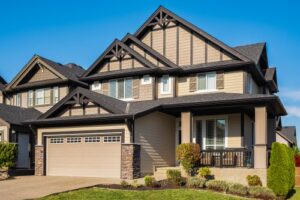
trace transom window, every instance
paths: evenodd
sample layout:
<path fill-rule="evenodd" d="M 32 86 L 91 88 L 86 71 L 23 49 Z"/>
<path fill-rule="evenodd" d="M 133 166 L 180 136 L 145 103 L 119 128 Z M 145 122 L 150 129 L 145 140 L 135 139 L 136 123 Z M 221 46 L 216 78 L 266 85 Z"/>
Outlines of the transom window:
<path fill-rule="evenodd" d="M 50 143 L 55 144 L 59 144 L 64 143 L 64 139 L 62 138 L 51 138 L 50 141 Z"/>
<path fill-rule="evenodd" d="M 89 137 L 85 137 L 85 143 L 98 143 L 102 140 L 100 140 L 100 136 L 91 136 Z"/>
<path fill-rule="evenodd" d="M 149 75 L 144 75 L 142 78 L 141 84 L 146 85 L 147 84 L 151 84 L 152 82 L 152 77 Z"/>
<path fill-rule="evenodd" d="M 163 77 L 162 75 L 161 82 L 161 93 L 163 94 L 167 94 L 171 93 L 171 77 L 167 76 L 169 75 L 164 75 Z"/>
<path fill-rule="evenodd" d="M 114 143 L 122 141 L 121 140 L 121 136 L 104 136 L 104 143 Z"/>
<path fill-rule="evenodd" d="M 212 72 L 208 73 L 204 73 L 198 74 L 197 79 L 197 90 L 200 91 L 212 91 L 216 90 L 216 74 L 215 72 Z"/>
<path fill-rule="evenodd" d="M 81 143 L 81 138 L 79 137 L 68 137 L 67 139 L 67 143 Z"/>
<path fill-rule="evenodd" d="M 127 79 L 123 79 L 113 80 L 109 81 L 109 95 L 112 97 L 120 99 L 132 99 L 133 97 L 133 83 L 131 78 L 125 78 Z"/>

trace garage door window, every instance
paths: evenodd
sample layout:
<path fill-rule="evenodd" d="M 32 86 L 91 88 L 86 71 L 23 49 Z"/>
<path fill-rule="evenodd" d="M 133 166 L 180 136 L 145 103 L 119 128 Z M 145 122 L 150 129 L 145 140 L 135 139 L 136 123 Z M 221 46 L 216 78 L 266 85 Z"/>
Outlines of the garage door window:
<path fill-rule="evenodd" d="M 81 138 L 79 137 L 71 137 L 67 138 L 67 143 L 81 143 Z"/>
<path fill-rule="evenodd" d="M 50 141 L 50 143 L 55 144 L 59 144 L 64 143 L 64 142 L 63 138 L 51 138 Z"/>
<path fill-rule="evenodd" d="M 99 143 L 101 141 L 99 136 L 96 136 L 92 137 L 85 137 L 85 143 Z"/>
<path fill-rule="evenodd" d="M 121 141 L 121 137 L 119 136 L 104 136 L 104 143 L 116 143 Z"/>

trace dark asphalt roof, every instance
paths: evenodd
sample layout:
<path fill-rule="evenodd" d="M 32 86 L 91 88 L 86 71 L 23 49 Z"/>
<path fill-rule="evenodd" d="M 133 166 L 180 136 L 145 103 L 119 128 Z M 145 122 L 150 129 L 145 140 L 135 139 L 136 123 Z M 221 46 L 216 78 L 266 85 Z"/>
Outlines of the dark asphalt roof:
<path fill-rule="evenodd" d="M 295 126 L 294 126 L 286 126 L 282 127 L 281 131 L 281 135 L 285 138 L 290 142 L 294 144 L 297 144 L 296 128 Z"/>
<path fill-rule="evenodd" d="M 253 61 L 257 64 L 258 64 L 260 58 L 264 48 L 266 44 L 267 43 L 254 43 L 256 44 L 252 44 L 239 46 L 234 47 L 234 49 L 238 51 L 240 53 L 247 57 Z"/>
<path fill-rule="evenodd" d="M 18 125 L 22 125 L 22 122 L 26 120 L 34 120 L 38 118 L 41 114 L 42 113 L 33 108 L 21 108 L 16 106 L 12 106 L 3 104 L 0 104 L 0 118 L 10 124 Z"/>

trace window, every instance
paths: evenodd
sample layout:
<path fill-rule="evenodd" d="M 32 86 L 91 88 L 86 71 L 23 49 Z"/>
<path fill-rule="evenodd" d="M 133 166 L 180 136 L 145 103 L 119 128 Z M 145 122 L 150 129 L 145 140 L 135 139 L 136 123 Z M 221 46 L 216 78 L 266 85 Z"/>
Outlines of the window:
<path fill-rule="evenodd" d="M 205 139 L 205 148 L 208 149 L 224 149 L 225 147 L 226 127 L 226 123 L 225 119 L 210 119 L 205 121 L 205 132 L 206 130 Z"/>
<path fill-rule="evenodd" d="M 150 75 L 144 75 L 142 78 L 141 84 L 143 85 L 147 84 L 151 84 L 152 83 L 152 79 Z"/>
<path fill-rule="evenodd" d="M 59 88 L 58 87 L 54 87 L 53 90 L 53 102 L 54 104 L 58 102 L 59 100 Z"/>
<path fill-rule="evenodd" d="M 133 98 L 133 83 L 131 78 L 129 78 L 125 79 L 113 80 L 109 81 L 109 95 L 112 97 L 122 99 L 129 99 Z"/>
<path fill-rule="evenodd" d="M 64 143 L 64 139 L 62 138 L 51 138 L 50 141 L 50 143 L 55 144 L 59 144 Z"/>
<path fill-rule="evenodd" d="M 68 137 L 67 139 L 67 143 L 81 143 L 81 138 L 79 137 Z"/>
<path fill-rule="evenodd" d="M 246 92 L 250 94 L 252 93 L 252 78 L 250 74 L 247 74 L 247 79 L 246 88 Z"/>
<path fill-rule="evenodd" d="M 212 72 L 208 73 L 204 73 L 198 74 L 197 83 L 197 90 L 200 91 L 212 91 L 216 90 L 216 74 L 215 72 Z"/>
<path fill-rule="evenodd" d="M 45 88 L 47 89 L 39 89 L 35 91 L 35 105 L 47 105 L 51 103 L 51 89 L 49 88 Z"/>
<path fill-rule="evenodd" d="M 171 79 L 168 75 L 164 75 L 163 77 L 162 75 L 161 82 L 161 93 L 163 94 L 167 94 L 171 92 Z"/>
<path fill-rule="evenodd" d="M 98 81 L 96 81 L 92 84 L 91 89 L 92 91 L 99 90 L 101 90 L 101 83 Z"/>
<path fill-rule="evenodd" d="M 17 106 L 21 106 L 21 94 L 16 94 L 16 101 L 15 105 Z"/>
<path fill-rule="evenodd" d="M 29 90 L 28 93 L 28 98 L 27 103 L 28 101 L 28 106 L 31 107 L 34 105 L 33 98 L 34 100 L 33 95 L 33 90 Z"/>
<path fill-rule="evenodd" d="M 121 136 L 104 136 L 104 143 L 114 143 L 122 141 L 121 140 Z"/>
<path fill-rule="evenodd" d="M 100 137 L 98 136 L 92 136 L 90 137 L 85 137 L 85 143 L 99 143 L 100 141 Z"/>

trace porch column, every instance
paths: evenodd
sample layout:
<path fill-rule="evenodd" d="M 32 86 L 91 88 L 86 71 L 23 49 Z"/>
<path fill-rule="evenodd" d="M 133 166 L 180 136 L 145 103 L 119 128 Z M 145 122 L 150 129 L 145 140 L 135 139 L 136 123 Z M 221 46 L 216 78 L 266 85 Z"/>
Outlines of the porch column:
<path fill-rule="evenodd" d="M 255 136 L 254 155 L 254 168 L 263 168 L 263 169 L 267 168 L 267 111 L 266 107 L 255 107 Z"/>
<path fill-rule="evenodd" d="M 181 112 L 181 123 L 182 143 L 191 143 L 192 141 L 192 116 L 191 112 Z"/>

